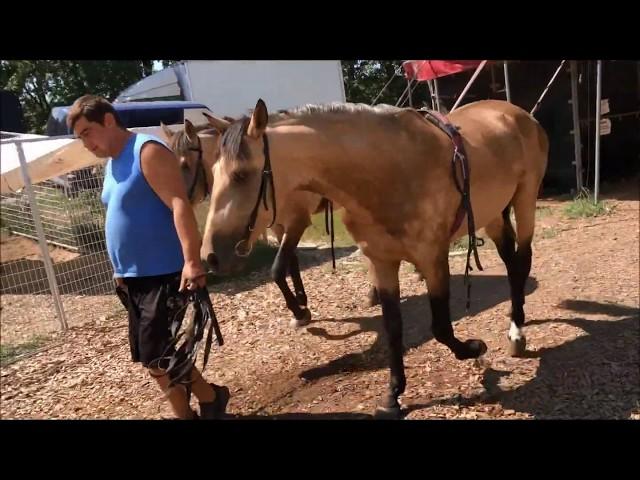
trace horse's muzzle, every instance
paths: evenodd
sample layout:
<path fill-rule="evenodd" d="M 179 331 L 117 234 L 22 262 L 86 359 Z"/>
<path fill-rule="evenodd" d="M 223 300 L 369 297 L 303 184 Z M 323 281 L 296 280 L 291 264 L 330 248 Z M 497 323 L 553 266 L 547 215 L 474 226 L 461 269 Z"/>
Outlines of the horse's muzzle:
<path fill-rule="evenodd" d="M 208 254 L 206 259 L 202 259 L 207 265 L 210 271 L 214 272 L 218 270 L 219 268 L 219 264 L 217 256 L 213 252 Z"/>

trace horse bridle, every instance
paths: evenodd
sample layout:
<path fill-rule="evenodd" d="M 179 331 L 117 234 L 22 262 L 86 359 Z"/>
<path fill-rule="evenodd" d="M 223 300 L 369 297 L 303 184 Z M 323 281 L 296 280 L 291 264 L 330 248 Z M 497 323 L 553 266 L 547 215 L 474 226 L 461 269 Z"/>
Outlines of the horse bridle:
<path fill-rule="evenodd" d="M 269 210 L 267 202 L 267 189 L 271 186 L 271 194 L 273 209 L 272 219 L 271 224 L 266 227 L 270 228 L 274 225 L 276 216 L 276 205 L 275 188 L 270 159 L 269 141 L 265 132 L 263 135 L 263 142 L 264 146 L 263 150 L 265 159 L 261 179 L 260 187 L 256 203 L 250 215 L 248 223 L 243 237 L 235 246 L 235 252 L 238 257 L 246 257 L 252 252 L 252 244 L 249 244 L 249 248 L 244 252 L 240 251 L 240 246 L 249 242 L 249 238 L 254 230 L 261 201 L 264 203 L 265 210 Z"/>
<path fill-rule="evenodd" d="M 203 162 L 203 152 L 201 144 L 198 138 L 198 147 L 189 147 L 188 150 L 198 152 L 198 156 L 197 160 L 196 171 L 190 186 L 188 190 L 188 194 L 189 200 L 192 200 L 193 195 L 195 188 L 197 184 L 199 175 L 202 174 L 204 178 L 205 186 L 205 196 L 210 193 L 209 185 L 206 173 Z"/>

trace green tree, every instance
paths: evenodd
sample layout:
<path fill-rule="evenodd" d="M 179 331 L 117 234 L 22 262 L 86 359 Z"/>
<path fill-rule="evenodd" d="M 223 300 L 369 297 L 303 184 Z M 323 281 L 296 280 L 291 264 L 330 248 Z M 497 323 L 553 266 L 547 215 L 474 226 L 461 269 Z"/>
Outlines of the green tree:
<path fill-rule="evenodd" d="M 14 92 L 18 95 L 23 107 L 27 129 L 33 133 L 43 133 L 52 107 L 68 105 L 81 95 L 88 93 L 100 95 L 112 101 L 125 88 L 152 73 L 153 60 L 111 61 L 27 60 L 28 61 L 0 60 L 0 88 Z"/>
<path fill-rule="evenodd" d="M 407 82 L 402 71 L 402 60 L 342 60 L 342 66 L 347 102 L 372 104 L 374 100 L 376 104 L 384 103 L 395 105 L 407 87 Z M 429 94 L 426 86 L 417 86 L 413 82 L 412 101 L 414 106 L 419 107 L 428 100 Z"/>

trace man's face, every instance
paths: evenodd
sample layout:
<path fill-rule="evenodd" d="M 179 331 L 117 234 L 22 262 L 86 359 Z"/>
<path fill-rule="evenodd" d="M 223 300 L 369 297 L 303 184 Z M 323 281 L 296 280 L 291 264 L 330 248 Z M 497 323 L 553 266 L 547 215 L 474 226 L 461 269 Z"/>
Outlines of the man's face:
<path fill-rule="evenodd" d="M 110 149 L 112 134 L 114 130 L 117 126 L 112 115 L 106 114 L 104 120 L 104 125 L 94 122 L 90 122 L 84 117 L 80 117 L 76 122 L 74 126 L 74 133 L 78 138 L 82 140 L 84 147 L 93 153 L 97 158 L 106 158 L 111 156 Z"/>

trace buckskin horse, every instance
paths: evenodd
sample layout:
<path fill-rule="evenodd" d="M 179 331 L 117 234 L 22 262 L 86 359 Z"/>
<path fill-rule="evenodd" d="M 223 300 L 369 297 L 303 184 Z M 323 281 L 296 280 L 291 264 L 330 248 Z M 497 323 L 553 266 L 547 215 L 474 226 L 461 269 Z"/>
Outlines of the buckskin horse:
<path fill-rule="evenodd" d="M 466 274 L 476 231 L 482 227 L 495 244 L 507 270 L 511 291 L 511 325 L 507 335 L 513 357 L 525 353 L 524 321 L 525 283 L 530 271 L 537 195 L 547 167 L 548 141 L 546 133 L 531 115 L 509 102 L 493 100 L 478 101 L 459 108 L 445 118 L 433 113 L 425 115 L 411 109 L 380 105 L 373 107 L 356 104 L 309 105 L 287 112 L 268 115 L 266 104 L 259 99 L 251 115 L 230 123 L 220 119 L 212 119 L 222 133 L 217 160 L 213 168 L 215 178 L 201 252 L 202 259 L 222 274 L 234 271 L 241 265 L 261 229 L 270 223 L 278 205 L 295 192 L 313 192 L 344 207 L 344 224 L 368 260 L 371 279 L 378 291 L 389 348 L 390 386 L 375 414 L 396 419 L 402 415 L 398 399 L 406 387 L 403 359 L 402 323 L 399 299 L 399 264 L 403 260 L 413 263 L 426 279 L 432 316 L 431 328 L 435 339 L 448 347 L 458 360 L 477 358 L 488 350 L 482 339 L 457 339 L 449 316 L 450 279 L 448 253 L 451 241 L 469 233 L 470 241 Z M 515 213 L 516 229 L 511 225 L 510 209 Z"/>
<path fill-rule="evenodd" d="M 289 325 L 296 328 L 307 325 L 311 318 L 311 313 L 307 306 L 307 297 L 301 275 L 296 250 L 301 237 L 311 223 L 311 215 L 333 207 L 328 205 L 328 200 L 313 192 L 295 191 L 280 201 L 271 229 L 278 239 L 279 248 L 272 266 L 271 273 L 273 279 L 280 289 L 288 308 L 294 316 Z M 190 121 L 185 119 L 183 129 L 176 132 L 162 124 L 163 132 L 169 141 L 169 145 L 179 159 L 185 183 L 192 206 L 202 202 L 210 192 L 214 182 L 213 169 L 219 148 L 220 132 L 224 132 L 234 120 L 227 117 L 219 120 L 203 112 L 208 121 L 208 125 L 195 127 Z M 290 276 L 295 290 L 295 296 L 287 282 L 287 272 Z"/>

